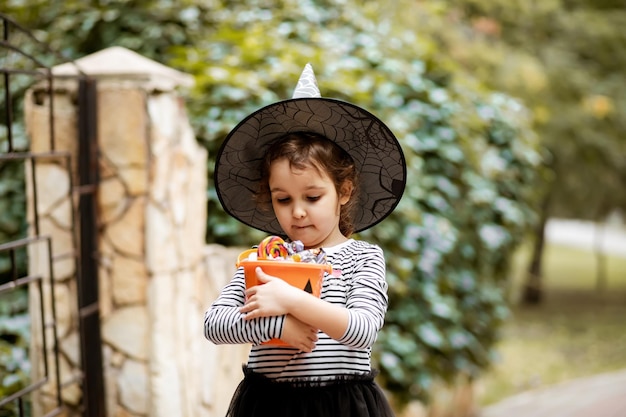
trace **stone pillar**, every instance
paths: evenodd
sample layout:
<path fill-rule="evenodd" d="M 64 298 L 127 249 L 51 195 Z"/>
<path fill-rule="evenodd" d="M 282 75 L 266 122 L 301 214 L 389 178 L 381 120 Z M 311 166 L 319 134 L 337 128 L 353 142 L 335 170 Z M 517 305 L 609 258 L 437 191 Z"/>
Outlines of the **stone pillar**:
<path fill-rule="evenodd" d="M 102 332 L 107 414 L 111 416 L 222 416 L 236 382 L 241 378 L 240 367 L 248 350 L 247 346 L 233 348 L 212 346 L 202 336 L 204 311 L 233 271 L 237 250 L 205 246 L 204 239 L 206 224 L 206 151 L 197 144 L 186 115 L 184 103 L 176 92 L 176 87 L 192 85 L 190 77 L 122 48 L 112 47 L 76 61 L 82 72 L 98 79 L 98 127 L 101 180 L 98 191 L 100 308 Z M 53 73 L 61 79 L 54 84 L 65 99 L 58 100 L 66 106 L 55 105 L 55 120 L 74 105 L 71 99 L 77 84 L 69 79 L 76 73 L 75 66 L 66 64 L 54 68 Z M 77 371 L 80 365 L 77 348 L 78 333 L 75 324 L 62 329 L 61 347 L 66 339 L 73 341 L 72 359 L 67 367 Z M 65 130 L 60 136 L 69 138 L 64 149 L 76 156 L 75 108 Z M 57 292 L 65 295 L 64 304 L 76 306 L 74 285 L 69 271 L 63 274 L 68 288 Z M 35 146 L 46 134 L 35 134 L 37 123 L 32 123 L 31 138 Z M 31 123 L 38 107 L 34 103 L 26 111 L 27 124 Z M 48 203 L 58 210 L 66 204 Z M 64 167 L 47 168 L 53 173 Z M 72 311 L 62 313 L 70 318 Z M 53 187 L 42 194 L 52 193 Z"/>

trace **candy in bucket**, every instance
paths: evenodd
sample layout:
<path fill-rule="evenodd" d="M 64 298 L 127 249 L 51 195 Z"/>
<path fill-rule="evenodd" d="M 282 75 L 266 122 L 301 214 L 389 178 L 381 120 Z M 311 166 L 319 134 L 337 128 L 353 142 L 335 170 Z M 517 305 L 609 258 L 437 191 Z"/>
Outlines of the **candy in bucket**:
<path fill-rule="evenodd" d="M 237 267 L 243 267 L 245 276 L 246 288 L 261 284 L 257 280 L 255 269 L 260 266 L 266 274 L 280 278 L 295 287 L 310 293 L 316 297 L 320 297 L 324 273 L 332 273 L 332 266 L 326 262 L 325 253 L 321 250 L 306 251 L 300 242 L 286 242 L 278 236 L 270 236 L 262 241 L 257 248 L 244 251 L 239 255 Z M 263 344 L 288 346 L 278 339 L 273 339 Z M 318 259 L 324 263 L 317 263 Z"/>

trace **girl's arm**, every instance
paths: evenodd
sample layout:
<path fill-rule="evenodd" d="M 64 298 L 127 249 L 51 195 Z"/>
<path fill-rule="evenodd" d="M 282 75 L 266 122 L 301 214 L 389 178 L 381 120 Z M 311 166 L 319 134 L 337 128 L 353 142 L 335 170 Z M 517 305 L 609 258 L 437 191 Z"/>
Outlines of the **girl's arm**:
<path fill-rule="evenodd" d="M 385 262 L 380 248 L 374 246 L 355 257 L 347 291 L 345 306 L 328 302 L 289 285 L 281 279 L 267 275 L 258 267 L 257 276 L 264 284 L 251 288 L 247 291 L 248 299 L 240 311 L 246 314 L 246 320 L 255 320 L 261 317 L 286 314 L 290 314 L 313 327 L 318 328 L 334 339 L 344 344 L 360 348 L 369 347 L 374 343 L 377 334 L 383 324 L 387 305 L 387 285 L 385 279 Z"/>
<path fill-rule="evenodd" d="M 289 314 L 285 316 L 284 325 L 282 335 L 280 339 L 288 344 L 289 346 L 294 347 L 303 352 L 311 352 L 315 347 L 318 337 L 318 330 L 292 316 Z"/>
<path fill-rule="evenodd" d="M 262 317 L 252 320 L 244 320 L 243 316 L 239 310 L 244 304 L 245 298 L 245 282 L 242 268 L 239 268 L 233 277 L 230 283 L 223 288 L 219 296 L 205 313 L 204 322 L 204 333 L 206 338 L 216 344 L 243 344 L 248 343 L 259 344 L 272 338 L 280 338 L 286 316 L 282 315 L 272 317 Z"/>
<path fill-rule="evenodd" d="M 266 284 L 257 286 L 258 290 L 251 289 L 249 301 L 240 311 L 245 314 L 246 320 L 255 320 L 266 315 L 290 314 L 305 323 L 322 331 L 332 338 L 338 340 L 345 334 L 348 327 L 349 317 L 348 310 L 344 307 L 330 303 L 292 286 L 280 279 L 266 274 L 258 267 L 257 274 L 259 281 Z M 269 297 L 265 297 L 270 291 L 274 293 Z"/>

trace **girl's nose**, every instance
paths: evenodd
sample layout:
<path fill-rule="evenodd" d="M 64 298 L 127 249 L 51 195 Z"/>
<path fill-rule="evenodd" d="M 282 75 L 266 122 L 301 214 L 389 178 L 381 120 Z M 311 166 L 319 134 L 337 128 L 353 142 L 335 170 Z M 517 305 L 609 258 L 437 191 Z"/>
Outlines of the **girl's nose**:
<path fill-rule="evenodd" d="M 293 210 L 292 214 L 294 218 L 299 219 L 300 219 L 306 216 L 306 211 L 299 205 L 295 205 L 293 209 Z"/>

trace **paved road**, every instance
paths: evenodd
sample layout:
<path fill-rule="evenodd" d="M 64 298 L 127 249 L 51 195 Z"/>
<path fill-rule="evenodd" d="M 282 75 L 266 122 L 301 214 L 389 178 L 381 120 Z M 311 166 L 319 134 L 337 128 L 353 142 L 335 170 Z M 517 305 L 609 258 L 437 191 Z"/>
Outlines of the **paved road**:
<path fill-rule="evenodd" d="M 525 392 L 512 396 L 482 410 L 478 417 L 626 417 L 626 369 L 621 371 L 597 375 Z M 547 223 L 546 238 L 551 242 L 592 250 L 597 243 L 593 240 L 598 237 L 596 227 L 588 222 L 554 219 Z M 623 227 L 608 227 L 603 230 L 601 236 L 601 247 L 604 252 L 618 256 L 626 256 L 626 234 Z"/>
<path fill-rule="evenodd" d="M 552 386 L 525 392 L 508 398 L 498 403 L 485 408 L 480 412 L 479 417 L 626 417 L 626 369 L 622 371 L 596 375 L 591 377 L 574 380 Z"/>

